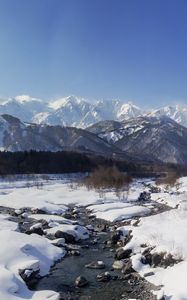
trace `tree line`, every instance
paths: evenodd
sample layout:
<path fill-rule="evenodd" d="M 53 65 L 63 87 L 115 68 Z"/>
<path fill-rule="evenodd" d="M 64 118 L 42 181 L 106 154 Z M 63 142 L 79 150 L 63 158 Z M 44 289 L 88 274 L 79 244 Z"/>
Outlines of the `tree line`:
<path fill-rule="evenodd" d="M 159 174 L 160 172 L 164 172 L 168 169 L 180 170 L 181 172 L 181 167 L 174 165 L 167 165 L 155 163 L 138 162 L 132 161 L 119 160 L 115 160 L 111 158 L 107 158 L 102 156 L 98 156 L 93 154 L 88 154 L 76 152 L 66 151 L 55 152 L 41 151 L 8 152 L 0 152 L 0 175 L 15 174 L 48 174 L 52 173 L 57 174 L 64 173 L 85 172 L 89 172 L 94 170 L 100 166 L 107 167 L 116 166 L 120 171 L 124 171 L 129 173 L 135 176 L 149 176 Z M 183 166 L 182 170 L 184 171 L 187 169 Z"/>

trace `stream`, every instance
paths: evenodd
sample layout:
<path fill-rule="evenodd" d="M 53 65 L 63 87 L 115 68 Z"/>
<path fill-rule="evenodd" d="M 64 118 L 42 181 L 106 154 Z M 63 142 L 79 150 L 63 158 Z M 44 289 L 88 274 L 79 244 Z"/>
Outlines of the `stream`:
<path fill-rule="evenodd" d="M 33 288 L 36 290 L 43 290 L 50 289 L 60 293 L 60 300 L 89 300 L 87 299 L 96 300 L 118 300 L 127 299 L 154 300 L 157 298 L 150 292 L 156 288 L 143 278 L 142 278 L 134 271 L 129 274 L 122 274 L 121 270 L 113 270 L 112 265 L 115 259 L 115 251 L 118 246 L 110 244 L 111 236 L 111 231 L 110 229 L 114 224 L 95 218 L 91 218 L 87 209 L 82 207 L 79 212 L 76 220 L 84 226 L 91 224 L 95 230 L 90 234 L 90 239 L 73 245 L 71 246 L 80 251 L 80 255 L 76 256 L 68 255 L 63 259 L 52 267 L 49 275 L 40 279 L 36 286 Z M 94 261 L 104 261 L 105 267 L 103 270 L 87 268 L 84 266 Z M 85 287 L 79 288 L 75 287 L 75 280 L 80 275 L 85 277 L 89 283 Z M 112 278 L 112 279 L 107 282 L 98 282 L 96 276 L 104 272 L 109 272 Z M 166 208 L 161 205 L 160 206 L 159 212 L 166 210 Z M 115 222 L 116 226 L 121 226 L 121 222 Z M 95 241 L 97 238 L 97 244 Z"/>

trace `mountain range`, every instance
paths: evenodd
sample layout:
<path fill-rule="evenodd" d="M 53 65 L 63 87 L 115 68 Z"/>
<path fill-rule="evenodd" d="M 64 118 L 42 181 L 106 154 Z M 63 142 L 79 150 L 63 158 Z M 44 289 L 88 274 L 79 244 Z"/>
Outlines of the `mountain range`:
<path fill-rule="evenodd" d="M 70 96 L 53 101 L 45 101 L 41 99 L 31 97 L 24 95 L 6 100 L 1 100 L 0 107 L 0 114 L 9 114 L 18 118 L 24 122 L 29 122 L 39 124 L 58 125 L 82 128 L 86 128 L 98 122 L 106 120 L 122 121 L 146 115 L 156 117 L 167 116 L 182 125 L 187 127 L 187 107 L 179 105 L 172 106 L 168 106 L 155 110 L 150 110 L 146 111 L 138 107 L 131 102 L 125 103 L 119 100 L 115 100 L 109 101 L 99 100 L 94 103 L 74 96 Z"/>
<path fill-rule="evenodd" d="M 116 156 L 125 158 L 125 154 L 114 145 L 110 144 L 105 140 L 94 134 L 88 131 L 81 129 L 73 127 L 63 127 L 58 125 L 56 126 L 27 123 L 22 122 L 17 118 L 10 115 L 0 115 L 0 151 L 10 151 L 14 152 L 19 151 L 27 151 L 31 150 L 42 151 L 62 151 L 64 150 L 86 152 L 108 156 L 112 157 L 116 152 Z"/>
<path fill-rule="evenodd" d="M 136 159 L 135 158 L 147 161 L 161 161 L 167 163 L 187 164 L 187 128 L 179 124 L 167 116 L 156 117 L 150 116 L 141 116 L 130 120 L 121 122 L 111 121 L 102 121 L 87 128 L 87 130 L 95 134 L 99 137 L 107 141 L 109 144 L 114 145 L 120 150 Z"/>
<path fill-rule="evenodd" d="M 23 122 L 13 116 L 4 114 L 0 116 L 0 151 L 27 151 L 31 150 L 42 151 L 76 151 L 84 153 L 94 154 L 122 160 L 135 161 L 159 162 L 183 164 L 187 164 L 187 128 L 179 124 L 170 118 L 165 116 L 160 117 L 146 116 L 141 116 L 123 121 L 101 121 L 85 129 L 70 127 L 63 127 L 59 125 L 36 124 Z"/>
<path fill-rule="evenodd" d="M 105 156 L 112 158 L 133 161 L 164 162 L 168 163 L 187 164 L 187 108 L 178 105 L 165 107 L 157 110 L 147 111 L 142 110 L 132 103 L 124 103 L 118 100 L 108 101 L 97 101 L 93 103 L 73 96 L 47 102 L 39 99 L 23 95 L 4 101 L 0 101 L 0 150 L 5 151 L 27 151 L 31 150 L 42 151 L 75 151 Z"/>

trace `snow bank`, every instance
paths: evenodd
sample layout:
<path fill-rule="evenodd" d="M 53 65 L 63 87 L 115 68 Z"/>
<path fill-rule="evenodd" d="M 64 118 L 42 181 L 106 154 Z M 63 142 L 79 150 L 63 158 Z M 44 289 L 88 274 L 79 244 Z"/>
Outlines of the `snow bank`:
<path fill-rule="evenodd" d="M 11 215 L 6 215 L 0 214 L 0 231 L 4 230 L 8 230 L 8 229 L 12 231 L 18 231 L 18 224 L 15 222 L 9 220 L 10 216 Z"/>
<path fill-rule="evenodd" d="M 31 218 L 37 220 L 44 220 L 49 223 L 52 222 L 56 222 L 60 224 L 72 224 L 76 222 L 69 219 L 67 219 L 61 216 L 56 215 L 40 214 L 31 214 L 27 216 L 29 217 L 27 218 Z"/>
<path fill-rule="evenodd" d="M 65 232 L 72 235 L 75 239 L 76 240 L 83 240 L 89 238 L 89 232 L 84 226 L 76 225 L 63 224 L 63 225 L 56 226 L 46 230 L 47 234 L 51 234 L 53 235 L 58 231 Z"/>
<path fill-rule="evenodd" d="M 55 213 L 59 214 L 63 213 L 67 210 L 67 206 L 63 205 L 63 201 L 62 194 L 55 195 L 53 188 L 49 193 L 46 186 L 44 186 L 43 189 L 37 189 L 36 187 L 28 188 L 24 188 L 14 189 L 9 192 L 9 194 L 4 195 L 0 194 L 0 205 L 6 207 L 10 207 L 15 209 L 26 208 L 34 208 L 42 210 L 48 213 L 55 214 Z M 56 202 L 57 204 L 54 203 Z"/>
<path fill-rule="evenodd" d="M 113 222 L 113 221 L 117 221 L 131 218 L 137 216 L 143 216 L 149 213 L 150 212 L 149 208 L 141 206 L 133 205 L 132 203 L 112 202 L 114 203 L 109 203 L 97 205 L 89 206 L 89 210 L 92 210 L 93 214 L 94 215 L 98 218 Z"/>
<path fill-rule="evenodd" d="M 159 203 L 165 204 L 173 208 L 176 208 L 178 204 L 184 200 L 185 200 L 187 195 L 186 194 L 182 194 L 170 193 L 162 192 L 160 193 L 155 193 L 151 194 L 151 199 Z"/>
<path fill-rule="evenodd" d="M 157 193 L 153 193 L 151 194 L 151 198 L 152 200 L 160 203 L 165 204 L 173 208 L 176 208 L 179 204 L 187 199 L 187 177 L 182 177 L 177 180 L 175 185 L 172 187 L 168 187 L 167 185 L 163 184 L 159 186 L 161 190 L 161 192 Z"/>
<path fill-rule="evenodd" d="M 108 211 L 112 209 L 114 209 L 114 205 L 115 207 L 115 209 L 120 209 L 125 207 L 129 207 L 133 205 L 131 203 L 117 202 L 113 202 L 111 203 L 103 203 L 95 205 L 92 205 L 88 207 L 88 209 L 94 212 L 104 212 Z"/>
<path fill-rule="evenodd" d="M 0 265 L 4 265 L 10 270 L 16 273 L 21 263 L 31 260 L 35 259 L 39 260 L 40 274 L 42 276 L 48 273 L 49 269 L 53 262 L 63 256 L 64 252 L 56 247 L 51 246 L 47 239 L 36 234 L 28 235 L 21 233 L 11 231 L 7 230 L 2 230 L 4 231 L 0 231 L 0 239 L 1 243 L 0 252 Z"/>
<path fill-rule="evenodd" d="M 6 300 L 23 299 L 45 300 L 49 299 L 54 300 L 58 299 L 58 294 L 50 291 L 36 292 L 29 291 L 25 284 L 19 275 L 20 270 L 30 269 L 36 271 L 38 268 L 40 276 L 46 275 L 49 271 L 50 266 L 54 263 L 54 261 L 61 257 L 66 253 L 64 251 L 50 244 L 46 238 L 33 234 L 29 236 L 25 234 L 16 232 L 9 230 L 0 231 L 0 239 L 1 243 L 0 252 L 0 299 Z"/>
<path fill-rule="evenodd" d="M 163 285 L 164 294 L 174 300 L 184 300 L 187 296 L 187 287 L 185 278 L 185 274 L 187 274 L 187 211 L 180 209 L 175 209 L 156 215 L 143 218 L 141 220 L 138 227 L 132 227 L 132 238 L 125 248 L 131 248 L 136 255 L 132 256 L 133 266 L 143 277 L 146 272 L 154 271 L 154 275 L 145 278 L 156 285 Z M 172 254 L 173 257 L 177 259 L 182 259 L 183 261 L 165 269 L 161 268 L 152 268 L 148 265 L 143 265 L 140 260 L 142 256 L 141 253 L 146 249 L 141 247 L 142 244 L 153 247 L 152 253 L 159 253 L 164 252 Z"/>

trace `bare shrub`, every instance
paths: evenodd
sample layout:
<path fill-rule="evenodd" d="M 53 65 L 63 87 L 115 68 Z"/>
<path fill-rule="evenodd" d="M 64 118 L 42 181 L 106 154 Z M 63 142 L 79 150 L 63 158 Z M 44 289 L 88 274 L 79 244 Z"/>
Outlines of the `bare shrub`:
<path fill-rule="evenodd" d="M 177 173 L 178 172 L 172 171 L 165 173 L 165 176 L 161 177 L 156 180 L 156 184 L 159 185 L 165 185 L 167 190 L 168 189 L 174 187 L 178 188 L 179 186 L 178 180 L 180 177 L 181 176 Z"/>
<path fill-rule="evenodd" d="M 48 182 L 50 180 L 50 176 L 47 174 L 41 174 L 40 177 L 42 180 Z"/>
<path fill-rule="evenodd" d="M 101 196 L 104 197 L 105 192 L 112 189 L 116 194 L 119 199 L 123 199 L 125 198 L 125 194 L 128 194 L 129 187 L 132 180 L 131 176 L 119 171 L 114 165 L 113 167 L 100 167 L 93 171 L 90 176 L 87 177 L 80 182 L 80 185 L 86 186 L 89 190 L 92 189 L 98 191 Z"/>

